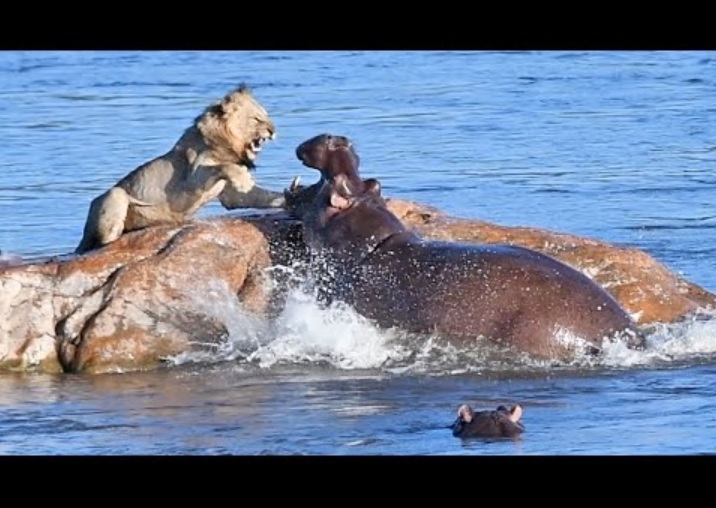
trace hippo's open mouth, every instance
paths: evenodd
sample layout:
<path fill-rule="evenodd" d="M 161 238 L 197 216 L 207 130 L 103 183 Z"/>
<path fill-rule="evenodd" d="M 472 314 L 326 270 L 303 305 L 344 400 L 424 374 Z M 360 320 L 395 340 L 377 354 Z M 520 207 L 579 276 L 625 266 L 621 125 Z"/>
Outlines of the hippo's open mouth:
<path fill-rule="evenodd" d="M 296 157 L 306 166 L 313 169 L 324 170 L 322 162 L 325 156 L 325 152 L 334 152 L 338 150 L 348 150 L 354 154 L 356 168 L 358 164 L 358 159 L 353 146 L 353 142 L 348 138 L 344 136 L 335 135 L 324 133 L 313 137 L 296 146 Z"/>

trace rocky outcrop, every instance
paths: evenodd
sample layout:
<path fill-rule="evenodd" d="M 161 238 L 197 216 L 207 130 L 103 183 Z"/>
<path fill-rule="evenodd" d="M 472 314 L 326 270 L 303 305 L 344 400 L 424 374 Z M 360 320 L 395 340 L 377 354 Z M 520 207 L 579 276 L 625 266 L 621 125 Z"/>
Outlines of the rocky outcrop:
<path fill-rule="evenodd" d="M 186 351 L 206 348 L 226 338 L 226 326 L 212 316 L 207 300 L 235 298 L 250 312 L 266 312 L 268 300 L 264 270 L 270 263 L 267 238 L 257 227 L 239 220 L 216 219 L 211 221 L 190 223 L 180 228 L 156 227 L 126 235 L 105 248 L 83 256 L 53 259 L 40 263 L 0 267 L 0 370 L 84 371 L 89 372 L 121 371 L 156 366 L 165 358 Z"/>
<path fill-rule="evenodd" d="M 280 310 L 286 281 L 266 275 L 268 266 L 287 265 L 304 258 L 300 224 L 280 212 L 192 221 L 180 227 L 156 227 L 128 234 L 105 248 L 80 256 L 67 256 L 32 263 L 0 262 L 0 370 L 98 373 L 157 367 L 164 359 L 187 351 L 210 350 L 228 337 L 227 324 L 211 309 L 218 300 L 236 300 L 247 313 L 268 316 Z M 643 323 L 672 322 L 703 308 L 716 306 L 716 295 L 676 275 L 646 253 L 584 238 L 537 229 L 504 227 L 484 222 L 450 217 L 433 208 L 400 200 L 387 200 L 391 209 L 408 225 L 426 237 L 446 240 L 517 244 L 547 253 L 587 273 L 605 288 Z"/>

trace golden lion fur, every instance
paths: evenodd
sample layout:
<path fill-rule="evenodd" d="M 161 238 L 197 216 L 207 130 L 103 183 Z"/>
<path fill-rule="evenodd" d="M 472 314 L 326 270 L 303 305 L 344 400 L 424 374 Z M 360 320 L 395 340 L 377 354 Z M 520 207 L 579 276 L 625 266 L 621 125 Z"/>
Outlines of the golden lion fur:
<path fill-rule="evenodd" d="M 267 112 L 243 84 L 221 99 L 208 106 L 184 132 L 171 150 L 133 170 L 110 189 L 91 202 L 82 240 L 74 252 L 82 253 L 108 244 L 127 232 L 155 225 L 182 223 L 208 202 L 217 197 L 224 208 L 281 208 L 284 203 L 283 193 L 274 192 L 256 186 L 250 171 L 264 142 L 275 137 L 275 127 Z"/>

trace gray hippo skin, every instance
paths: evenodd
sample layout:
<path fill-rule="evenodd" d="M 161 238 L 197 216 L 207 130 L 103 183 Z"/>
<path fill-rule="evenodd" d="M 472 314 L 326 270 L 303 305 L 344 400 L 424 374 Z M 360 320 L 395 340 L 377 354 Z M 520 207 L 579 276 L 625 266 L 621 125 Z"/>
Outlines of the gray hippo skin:
<path fill-rule="evenodd" d="M 304 241 L 311 252 L 323 261 L 315 266 L 324 268 L 325 291 L 329 298 L 345 301 L 363 315 L 386 327 L 397 327 L 416 332 L 436 333 L 455 342 L 483 337 L 539 358 L 570 359 L 580 350 L 598 354 L 605 338 L 625 340 L 629 347 L 642 348 L 645 340 L 629 315 L 604 289 L 580 272 L 549 256 L 517 246 L 428 241 L 408 230 L 397 217 L 388 210 L 380 192 L 380 182 L 375 179 L 361 180 L 358 170 L 359 159 L 350 139 L 323 133 L 300 144 L 295 152 L 304 165 L 321 171 L 320 181 L 305 189 L 293 184 L 285 193 L 288 209 L 303 222 Z"/>
<path fill-rule="evenodd" d="M 463 404 L 458 410 L 458 415 L 451 427 L 453 436 L 463 438 L 515 438 L 520 436 L 525 430 L 524 426 L 520 421 L 523 411 L 521 405 L 514 405 L 509 409 L 501 405 L 495 410 L 488 410 L 475 412 L 469 405 Z"/>

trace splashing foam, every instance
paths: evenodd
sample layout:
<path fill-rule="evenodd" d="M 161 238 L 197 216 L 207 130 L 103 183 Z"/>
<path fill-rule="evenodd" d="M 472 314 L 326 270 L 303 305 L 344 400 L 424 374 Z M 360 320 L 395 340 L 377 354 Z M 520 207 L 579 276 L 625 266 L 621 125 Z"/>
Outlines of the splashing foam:
<path fill-rule="evenodd" d="M 397 343 L 398 333 L 392 330 L 381 330 L 349 307 L 341 303 L 335 303 L 326 307 L 320 306 L 315 295 L 298 288 L 291 291 L 288 297 L 285 308 L 274 324 L 275 339 L 265 346 L 260 348 L 251 355 L 249 360 L 257 362 L 261 367 L 270 367 L 277 363 L 300 362 L 326 362 L 333 366 L 343 369 L 360 369 L 379 368 L 388 362 L 397 360 L 405 356 L 406 350 Z"/>
<path fill-rule="evenodd" d="M 11 266 L 22 263 L 22 258 L 18 255 L 6 252 L 0 249 L 0 266 L 4 265 Z"/>
<path fill-rule="evenodd" d="M 214 279 L 204 283 L 207 289 L 199 292 L 195 291 L 188 287 L 174 287 L 183 293 L 192 311 L 201 313 L 223 324 L 227 331 L 227 340 L 211 345 L 213 348 L 196 351 L 188 351 L 172 357 L 168 361 L 175 364 L 192 363 L 209 363 L 244 359 L 259 347 L 271 340 L 270 324 L 262 317 L 249 312 L 245 311 L 224 280 Z"/>
<path fill-rule="evenodd" d="M 602 364 L 609 367 L 656 366 L 667 364 L 685 364 L 710 360 L 716 355 L 716 311 L 704 311 L 689 317 L 681 322 L 669 324 L 654 324 L 647 331 L 645 351 L 634 351 L 629 349 L 622 343 L 606 344 Z"/>
<path fill-rule="evenodd" d="M 225 282 L 217 279 L 203 283 L 208 285 L 208 290 L 197 291 L 189 287 L 175 287 L 184 294 L 191 309 L 223 323 L 227 330 L 227 339 L 209 350 L 184 352 L 167 360 L 173 364 L 196 363 L 209 363 L 232 360 L 268 368 L 278 364 L 325 364 L 342 369 L 376 369 L 388 363 L 399 361 L 410 352 L 396 340 L 402 333 L 391 330 L 380 330 L 368 320 L 343 304 L 338 303 L 325 307 L 320 305 L 316 296 L 307 282 L 289 292 L 283 311 L 273 322 L 245 311 Z M 293 267 L 282 267 L 283 271 L 294 271 Z"/>
<path fill-rule="evenodd" d="M 326 365 L 338 369 L 377 369 L 390 374 L 416 373 L 438 375 L 488 371 L 545 370 L 557 368 L 618 368 L 659 366 L 676 363 L 692 363 L 716 356 L 716 312 L 703 313 L 676 324 L 656 325 L 647 330 L 646 347 L 643 351 L 630 350 L 622 341 L 604 341 L 603 354 L 596 356 L 588 353 L 586 342 L 561 329 L 555 339 L 571 346 L 577 351 L 573 360 L 560 362 L 540 360 L 500 347 L 479 338 L 458 347 L 433 334 L 416 335 L 393 329 L 382 329 L 344 304 L 336 303 L 326 306 L 320 304 L 315 292 L 307 282 L 302 283 L 288 294 L 284 309 L 273 322 L 244 311 L 224 281 L 209 281 L 209 294 L 189 294 L 190 289 L 185 289 L 193 308 L 224 324 L 227 330 L 228 339 L 209 350 L 184 353 L 173 358 L 173 363 L 236 361 L 266 369 L 277 365 L 296 364 Z"/>

